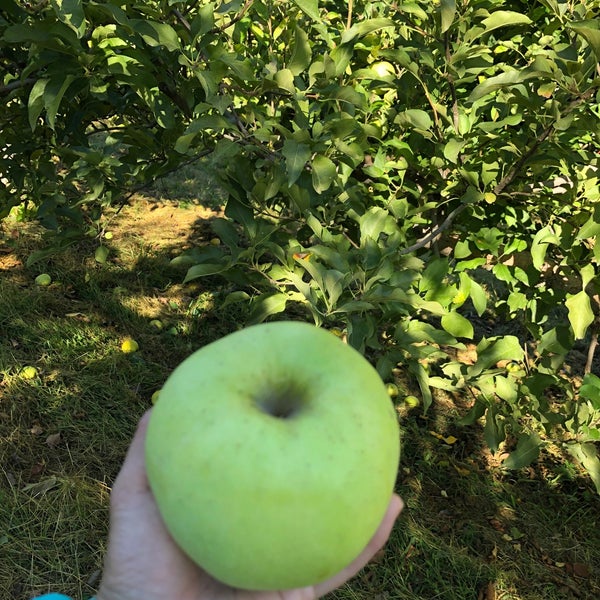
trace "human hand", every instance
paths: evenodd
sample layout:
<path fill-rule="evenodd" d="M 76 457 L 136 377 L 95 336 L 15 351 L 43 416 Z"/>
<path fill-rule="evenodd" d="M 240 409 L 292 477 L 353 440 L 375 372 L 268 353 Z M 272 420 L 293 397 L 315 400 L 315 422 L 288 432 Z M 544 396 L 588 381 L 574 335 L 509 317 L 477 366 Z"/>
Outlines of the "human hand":
<path fill-rule="evenodd" d="M 362 553 L 347 567 L 334 577 L 317 585 L 293 590 L 264 592 L 248 591 L 231 588 L 215 580 L 196 565 L 179 549 L 166 530 L 149 487 L 145 466 L 144 443 L 150 410 L 141 420 L 111 494 L 110 519 L 110 531 L 102 581 L 96 599 L 101 600 L 314 600 L 340 586 L 360 571 L 386 542 L 396 519 L 403 507 L 402 499 L 394 495 L 378 530 Z"/>

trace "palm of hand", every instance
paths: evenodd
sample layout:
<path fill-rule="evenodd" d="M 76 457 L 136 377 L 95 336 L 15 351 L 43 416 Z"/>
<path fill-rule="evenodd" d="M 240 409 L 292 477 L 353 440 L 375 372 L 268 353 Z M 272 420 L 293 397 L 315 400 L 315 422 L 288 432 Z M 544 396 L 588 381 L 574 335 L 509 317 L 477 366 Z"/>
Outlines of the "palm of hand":
<path fill-rule="evenodd" d="M 402 507 L 402 501 L 394 495 L 380 528 L 364 551 L 352 564 L 331 579 L 316 586 L 292 590 L 269 592 L 257 592 L 238 590 L 220 583 L 204 572 L 179 549 L 168 533 L 162 521 L 148 484 L 144 461 L 144 439 L 149 413 L 141 421 L 111 495 L 111 526 L 102 582 L 96 598 L 104 600 L 314 600 L 339 586 L 357 573 L 383 545 L 388 537 L 394 522 Z"/>

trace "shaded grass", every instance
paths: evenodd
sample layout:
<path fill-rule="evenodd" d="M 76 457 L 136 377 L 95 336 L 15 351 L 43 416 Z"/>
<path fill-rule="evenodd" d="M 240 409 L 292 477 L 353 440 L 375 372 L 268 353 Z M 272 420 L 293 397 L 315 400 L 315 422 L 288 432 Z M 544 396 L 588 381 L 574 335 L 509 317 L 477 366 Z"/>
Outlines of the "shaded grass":
<path fill-rule="evenodd" d="M 562 480 L 557 468 L 557 481 L 551 486 L 539 469 L 508 474 L 487 465 L 479 428 L 458 429 L 452 426 L 451 414 L 437 413 L 424 418 L 420 411 L 400 409 L 404 426 L 403 452 L 397 490 L 407 503 L 384 553 L 353 581 L 330 596 L 338 600 L 368 599 L 401 599 L 487 600 L 492 597 L 507 600 L 564 600 L 572 598 L 597 598 L 600 591 L 600 501 L 580 471 Z M 454 445 L 445 444 L 429 432 L 453 434 L 459 439 Z M 589 571 L 585 577 L 577 577 L 571 572 L 574 566 Z"/>
<path fill-rule="evenodd" d="M 140 415 L 150 406 L 151 393 L 159 389 L 171 370 L 195 349 L 236 329 L 247 317 L 240 305 L 220 306 L 226 292 L 214 278 L 182 286 L 183 273 L 169 264 L 177 245 L 160 243 L 161 219 L 144 223 L 144 211 L 137 211 L 141 226 L 134 230 L 127 212 L 110 223 L 114 233 L 108 262 L 102 266 L 93 260 L 95 243 L 86 242 L 54 258 L 25 269 L 23 259 L 42 242 L 36 231 L 24 230 L 0 264 L 0 600 L 23 600 L 53 589 L 81 599 L 92 595 L 98 582 L 106 542 L 108 494 Z M 456 429 L 452 420 L 461 408 L 439 398 L 428 415 L 397 405 L 404 428 L 403 453 L 397 488 L 407 505 L 384 552 L 350 583 L 329 596 L 333 599 L 489 600 L 491 588 L 503 600 L 558 600 L 600 597 L 600 501 L 576 465 L 556 462 L 549 453 L 532 469 L 510 474 L 500 472 L 484 447 L 478 427 Z M 126 356 L 119 349 L 125 336 L 133 336 L 140 344 L 140 352 Z M 32 281 L 42 271 L 50 273 L 55 281 L 49 288 L 38 288 Z M 210 236 L 204 220 L 194 224 L 194 240 Z M 33 365 L 39 374 L 30 380 L 23 377 L 22 367 Z M 455 444 L 446 444 L 430 432 L 457 437 Z M 153 318 L 164 323 L 160 331 L 149 324 Z M 191 212 L 178 226 L 188 228 Z M 189 234 L 179 244 L 190 244 Z"/>
<path fill-rule="evenodd" d="M 25 226 L 20 225 L 21 235 L 0 265 L 0 599 L 22 600 L 53 589 L 76 597 L 91 597 L 98 582 L 106 542 L 109 488 L 119 469 L 138 419 L 150 407 L 152 393 L 161 387 L 171 370 L 195 349 L 231 331 L 242 318 L 235 307 L 217 312 L 213 298 L 220 291 L 180 285 L 182 273 L 169 267 L 170 248 L 148 246 L 147 238 L 128 236 L 126 257 L 115 250 L 109 263 L 100 266 L 93 259 L 93 246 L 86 242 L 29 269 L 22 266 L 25 258 L 42 240 L 34 227 L 29 235 Z M 135 337 L 141 348 L 136 354 L 124 354 L 119 347 L 126 336 Z M 39 272 L 49 272 L 54 282 L 45 289 L 32 283 Z M 38 374 L 29 380 L 22 374 L 24 366 L 34 366 Z M 159 318 L 164 326 L 159 330 L 149 323 Z"/>

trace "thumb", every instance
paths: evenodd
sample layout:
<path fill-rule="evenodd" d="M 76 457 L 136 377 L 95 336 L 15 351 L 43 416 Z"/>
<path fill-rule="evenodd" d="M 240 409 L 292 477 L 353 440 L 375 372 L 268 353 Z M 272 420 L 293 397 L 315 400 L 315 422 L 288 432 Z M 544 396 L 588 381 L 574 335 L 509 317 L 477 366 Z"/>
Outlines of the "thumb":
<path fill-rule="evenodd" d="M 147 492 L 149 488 L 145 465 L 145 440 L 148 424 L 152 408 L 141 417 L 120 471 L 114 483 L 112 495 L 113 500 L 125 499 L 140 492 Z"/>

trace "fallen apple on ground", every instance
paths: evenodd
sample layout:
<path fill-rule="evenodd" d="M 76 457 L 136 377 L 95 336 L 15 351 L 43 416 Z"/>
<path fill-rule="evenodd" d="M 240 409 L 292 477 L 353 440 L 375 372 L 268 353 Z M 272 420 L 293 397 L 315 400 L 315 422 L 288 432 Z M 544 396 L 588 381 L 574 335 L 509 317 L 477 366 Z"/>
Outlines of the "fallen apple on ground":
<path fill-rule="evenodd" d="M 46 273 L 42 273 L 35 278 L 35 284 L 43 287 L 48 286 L 51 284 L 52 280 L 50 275 Z"/>
<path fill-rule="evenodd" d="M 127 354 L 137 352 L 139 349 L 139 345 L 136 340 L 130 337 L 126 337 L 123 341 L 121 345 L 121 351 Z"/>
<path fill-rule="evenodd" d="M 362 551 L 378 527 L 389 504 L 397 473 L 400 449 L 397 416 L 386 389 L 374 368 L 359 353 L 328 332 L 301 322 L 276 322 L 248 327 L 204 347 L 182 362 L 166 381 L 151 415 L 146 440 L 146 463 L 149 482 L 167 529 L 184 552 L 216 579 L 234 587 L 258 590 L 290 589 L 322 582 L 343 569 Z"/>
<path fill-rule="evenodd" d="M 26 379 L 33 379 L 38 376 L 38 372 L 36 368 L 32 366 L 27 366 L 23 367 L 20 373 L 23 378 Z"/>

